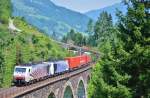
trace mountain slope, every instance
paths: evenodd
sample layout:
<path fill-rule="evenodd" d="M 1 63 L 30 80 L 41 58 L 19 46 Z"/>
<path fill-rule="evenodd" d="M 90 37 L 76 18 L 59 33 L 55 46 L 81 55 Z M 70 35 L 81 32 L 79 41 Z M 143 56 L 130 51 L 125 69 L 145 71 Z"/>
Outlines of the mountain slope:
<path fill-rule="evenodd" d="M 100 13 L 104 11 L 106 11 L 113 16 L 112 17 L 112 18 L 115 23 L 117 20 L 116 13 L 116 9 L 117 9 L 123 12 L 124 13 L 128 12 L 127 11 L 127 7 L 122 3 L 117 3 L 111 6 L 106 7 L 101 9 L 95 10 L 90 11 L 85 13 L 85 15 L 89 16 L 91 18 L 96 21 L 98 18 Z"/>
<path fill-rule="evenodd" d="M 12 0 L 13 10 L 13 16 L 19 16 L 23 17 L 31 24 L 37 27 L 41 30 L 44 31 L 50 35 L 54 32 L 58 33 L 56 34 L 62 36 L 63 34 L 67 32 L 72 28 L 77 29 L 75 30 L 80 31 L 82 32 L 86 30 L 87 22 L 88 24 L 89 19 L 87 16 L 80 13 L 75 12 L 65 8 L 57 6 L 49 0 Z"/>
<path fill-rule="evenodd" d="M 7 87 L 11 86 L 12 83 L 14 66 L 20 64 L 25 64 L 31 62 L 35 62 L 51 60 L 62 59 L 65 57 L 70 55 L 70 53 L 69 53 L 54 41 L 44 34 L 38 31 L 38 29 L 30 25 L 22 18 L 17 17 L 13 17 L 13 19 L 9 19 L 11 16 L 11 4 L 10 0 L 0 0 L 0 90 L 2 86 L 3 87 Z M 17 28 L 21 30 L 19 31 L 13 28 Z M 8 28 L 9 26 L 9 30 Z"/>

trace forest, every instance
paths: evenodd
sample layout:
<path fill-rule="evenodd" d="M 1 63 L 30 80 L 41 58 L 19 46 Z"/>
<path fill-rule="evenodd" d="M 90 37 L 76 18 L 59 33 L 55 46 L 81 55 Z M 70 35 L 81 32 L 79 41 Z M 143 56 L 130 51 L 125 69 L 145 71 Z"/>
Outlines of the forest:
<path fill-rule="evenodd" d="M 89 38 L 93 44 L 90 45 L 97 47 L 102 54 L 103 54 L 98 62 L 94 68 L 93 68 L 91 80 L 88 89 L 88 97 L 91 98 L 150 98 L 150 12 L 150 3 L 145 1 L 141 2 L 136 0 L 127 0 L 129 1 L 123 0 L 124 4 L 127 5 L 127 12 L 128 13 L 124 14 L 118 10 L 116 14 L 118 18 L 118 22 L 115 24 L 112 23 L 111 15 L 110 15 L 106 12 L 101 13 L 98 20 L 97 21 L 94 26 L 94 32 L 90 38 Z"/>

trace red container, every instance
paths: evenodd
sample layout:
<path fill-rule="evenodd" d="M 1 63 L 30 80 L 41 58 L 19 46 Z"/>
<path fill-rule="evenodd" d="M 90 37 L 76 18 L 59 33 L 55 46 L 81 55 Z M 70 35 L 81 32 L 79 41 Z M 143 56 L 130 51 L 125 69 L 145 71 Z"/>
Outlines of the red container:
<path fill-rule="evenodd" d="M 79 67 L 89 62 L 90 62 L 90 56 L 86 55 L 81 55 L 83 56 L 70 57 L 65 58 L 66 61 L 67 59 L 69 66 L 70 70 L 71 69 Z"/>
<path fill-rule="evenodd" d="M 86 55 L 82 55 L 81 57 L 80 55 L 80 65 L 83 65 L 87 63 L 87 56 Z"/>
<path fill-rule="evenodd" d="M 68 57 L 64 59 L 67 60 L 69 65 L 69 67 L 70 69 L 78 67 L 78 66 L 80 63 L 80 58 L 78 57 Z"/>
<path fill-rule="evenodd" d="M 87 55 L 87 63 L 91 62 L 91 57 Z"/>

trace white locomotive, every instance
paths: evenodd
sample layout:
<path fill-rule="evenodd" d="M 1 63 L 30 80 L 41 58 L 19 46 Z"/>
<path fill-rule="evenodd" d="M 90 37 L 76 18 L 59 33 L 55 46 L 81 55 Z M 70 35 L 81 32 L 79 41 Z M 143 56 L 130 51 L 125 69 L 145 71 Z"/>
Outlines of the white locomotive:
<path fill-rule="evenodd" d="M 68 62 L 66 61 L 59 61 L 55 62 L 44 62 L 40 64 L 35 64 L 23 66 L 15 66 L 14 72 L 13 77 L 14 75 L 13 82 L 16 84 L 21 84 L 25 83 L 23 84 L 29 83 L 35 80 L 37 81 L 46 77 L 48 77 L 55 74 L 56 73 L 60 73 L 68 70 L 69 68 Z"/>

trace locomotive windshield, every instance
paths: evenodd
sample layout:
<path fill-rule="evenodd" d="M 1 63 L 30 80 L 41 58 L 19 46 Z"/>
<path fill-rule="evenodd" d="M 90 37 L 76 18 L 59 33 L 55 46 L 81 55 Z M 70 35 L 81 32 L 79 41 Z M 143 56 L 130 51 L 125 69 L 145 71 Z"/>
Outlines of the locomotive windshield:
<path fill-rule="evenodd" d="M 26 72 L 26 68 L 17 68 L 16 67 L 15 72 L 23 72 L 21 73 Z"/>

